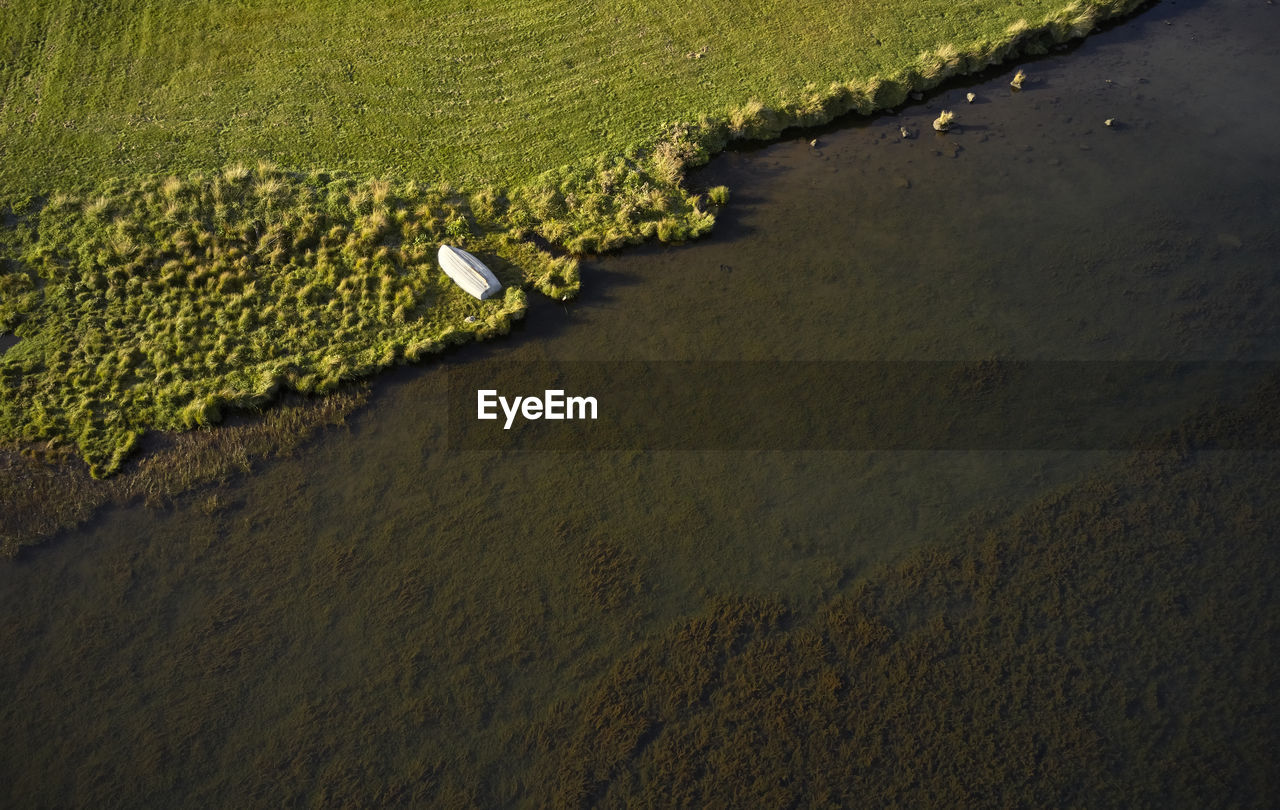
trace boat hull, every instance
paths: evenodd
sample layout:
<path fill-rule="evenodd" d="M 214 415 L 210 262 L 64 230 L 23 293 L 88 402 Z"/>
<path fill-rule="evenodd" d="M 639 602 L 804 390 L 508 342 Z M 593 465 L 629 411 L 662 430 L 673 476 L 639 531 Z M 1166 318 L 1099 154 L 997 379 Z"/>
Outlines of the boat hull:
<path fill-rule="evenodd" d="M 441 245 L 438 254 L 438 260 L 445 274 L 469 294 L 478 299 L 485 300 L 503 289 L 501 284 L 491 270 L 473 255 L 463 250 L 447 245 Z"/>

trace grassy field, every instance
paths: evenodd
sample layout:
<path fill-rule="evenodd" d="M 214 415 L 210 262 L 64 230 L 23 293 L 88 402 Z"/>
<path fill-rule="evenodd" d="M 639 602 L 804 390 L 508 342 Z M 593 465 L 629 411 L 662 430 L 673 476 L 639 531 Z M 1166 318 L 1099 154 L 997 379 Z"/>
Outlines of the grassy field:
<path fill-rule="evenodd" d="M 560 253 L 590 253 L 652 238 L 675 243 L 707 232 L 727 191 L 717 188 L 704 199 L 683 186 L 683 172 L 737 139 L 771 139 L 787 126 L 825 123 L 842 113 L 896 107 L 912 90 L 1089 32 L 1100 20 L 1136 7 L 1134 0 L 985 0 L 961 5 L 934 0 L 709 2 L 692 12 L 671 0 L 583 5 L 555 2 L 305 3 L 72 2 L 9 0 L 0 19 L 0 215 L 0 331 L 22 339 L 0 359 L 0 440 L 75 443 L 96 475 L 113 472 L 148 428 L 177 429 L 216 421 L 224 406 L 260 406 L 282 386 L 314 392 L 456 342 L 499 333 L 524 312 L 524 288 L 565 299 L 578 291 L 577 264 Z M 472 303 L 443 281 L 432 257 L 442 241 L 462 243 L 493 263 L 510 291 L 505 300 Z"/>
<path fill-rule="evenodd" d="M 237 160 L 267 158 L 290 167 L 344 169 L 371 176 L 391 175 L 431 182 L 516 184 L 558 166 L 656 141 L 666 123 L 725 113 L 754 98 L 771 105 L 838 83 L 894 76 L 915 65 L 921 52 L 949 44 L 968 54 L 991 49 L 1008 40 L 1007 28 L 1020 21 L 1036 26 L 1066 5 L 1062 0 L 980 0 L 959 4 L 942 0 L 762 0 L 701 3 L 696 12 L 673 0 L 582 4 L 551 0 L 444 0 L 350 4 L 333 0 L 225 2 L 10 0 L 0 31 L 5 105 L 0 120 L 5 153 L 0 183 L 36 191 L 115 176 L 217 168 Z M 1103 1 L 1079 9 L 1108 8 Z"/>

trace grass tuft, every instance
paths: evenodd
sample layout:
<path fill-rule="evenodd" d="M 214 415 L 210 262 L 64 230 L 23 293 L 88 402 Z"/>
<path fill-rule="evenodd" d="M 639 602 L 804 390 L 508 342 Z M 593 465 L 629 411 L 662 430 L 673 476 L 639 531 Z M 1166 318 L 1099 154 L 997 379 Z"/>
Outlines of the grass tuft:
<path fill-rule="evenodd" d="M 461 341 L 503 334 L 528 306 L 521 286 L 537 288 L 562 301 L 578 292 L 577 264 L 511 235 L 506 221 L 483 226 L 451 189 L 417 189 L 381 180 L 363 183 L 347 177 L 301 178 L 261 162 L 251 174 L 239 163 L 211 177 L 151 178 L 132 186 L 105 185 L 83 209 L 64 200 L 37 212 L 14 269 L 0 277 L 0 323 L 25 339 L 0 358 L 0 440 L 31 442 L 50 441 L 75 445 L 96 477 L 115 473 L 147 430 L 188 430 L 217 423 L 228 408 L 257 407 L 282 388 L 317 394 L 382 367 L 411 359 L 402 347 L 415 346 L 414 357 Z M 460 237 L 493 267 L 509 290 L 504 298 L 478 303 L 445 279 L 435 261 L 435 245 Z M 416 236 L 417 247 L 403 251 L 395 219 Z M 232 196 L 225 191 L 250 180 L 253 194 Z M 174 196 L 191 197 L 190 208 L 174 209 Z M 462 330 L 464 315 L 478 312 L 484 317 Z M 334 197 L 356 202 L 335 208 L 321 203 Z M 495 215 L 497 196 L 490 195 L 485 218 Z"/>

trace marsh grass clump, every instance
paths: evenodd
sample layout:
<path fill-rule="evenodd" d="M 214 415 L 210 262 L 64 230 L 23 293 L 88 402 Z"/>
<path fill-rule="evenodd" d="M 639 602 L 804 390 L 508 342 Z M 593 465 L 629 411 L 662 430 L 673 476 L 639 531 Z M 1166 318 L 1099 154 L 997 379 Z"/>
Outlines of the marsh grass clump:
<path fill-rule="evenodd" d="M 753 99 L 744 105 L 733 109 L 728 116 L 729 132 L 735 140 L 769 140 L 777 137 L 785 127 L 785 123 L 781 121 L 775 111 L 757 99 Z"/>
<path fill-rule="evenodd" d="M 414 359 L 456 343 L 503 334 L 527 306 L 522 286 L 535 287 L 561 301 L 576 294 L 579 282 L 576 261 L 554 256 L 508 233 L 496 193 L 474 195 L 485 210 L 477 217 L 466 198 L 451 189 L 398 186 L 390 181 L 295 175 L 263 161 L 251 169 L 238 163 L 210 177 L 169 177 L 104 187 L 82 207 L 64 199 L 35 213 L 22 237 L 7 235 L 0 289 L 0 327 L 26 338 L 0 358 L 0 440 L 63 443 L 75 445 L 96 477 L 116 472 L 147 430 L 188 430 L 217 423 L 229 409 L 259 407 L 282 388 L 320 394 L 387 365 Z M 447 240 L 462 243 L 489 261 L 508 290 L 499 300 L 478 303 L 444 279 L 435 262 L 434 247 Z"/>
<path fill-rule="evenodd" d="M 728 203 L 730 196 L 730 191 L 727 186 L 721 185 L 710 188 L 707 193 L 709 202 L 717 206 L 723 206 Z"/>
<path fill-rule="evenodd" d="M 580 167 L 567 167 L 542 175 L 536 182 L 512 191 L 508 219 L 513 236 L 529 231 L 575 255 L 605 252 L 656 237 L 660 229 L 669 234 L 680 233 L 682 238 L 692 238 L 707 233 L 714 223 L 714 216 L 700 207 L 700 201 L 682 185 L 684 169 L 710 157 L 702 139 L 707 134 L 693 126 L 677 127 L 653 150 L 634 150 L 621 157 L 600 160 Z"/>
<path fill-rule="evenodd" d="M 1011 80 L 1009 85 L 1015 90 L 1021 90 L 1027 77 L 1026 73 L 1023 69 L 1019 68 Z"/>

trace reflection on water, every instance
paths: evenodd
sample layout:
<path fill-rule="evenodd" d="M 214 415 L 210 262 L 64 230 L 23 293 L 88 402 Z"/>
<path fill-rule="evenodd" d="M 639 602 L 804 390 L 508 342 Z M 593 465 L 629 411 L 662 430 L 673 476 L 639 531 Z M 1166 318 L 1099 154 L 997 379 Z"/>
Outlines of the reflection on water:
<path fill-rule="evenodd" d="M 899 112 L 763 148 L 724 155 L 689 179 L 696 186 L 730 185 L 734 195 L 713 237 L 681 248 L 646 247 L 586 263 L 580 302 L 536 304 L 517 336 L 380 378 L 372 406 L 298 456 L 164 510 L 120 508 L 0 569 L 6 752 L 0 764 L 13 803 L 229 803 L 451 795 L 509 798 L 523 793 L 520 756 L 531 729 L 588 689 L 634 645 L 723 594 L 774 593 L 804 611 L 908 551 L 997 520 L 1117 458 L 1106 452 L 624 452 L 575 455 L 446 453 L 446 369 L 481 358 L 532 359 L 974 360 L 995 357 L 1043 360 L 1194 359 L 1276 360 L 1278 162 L 1266 134 L 1280 129 L 1280 109 L 1255 103 L 1280 66 L 1265 10 L 1167 4 L 1066 54 L 1028 64 L 1025 90 L 1013 93 L 1006 74 L 947 90 Z M 957 112 L 958 131 L 936 137 L 928 124 L 943 107 Z"/>

